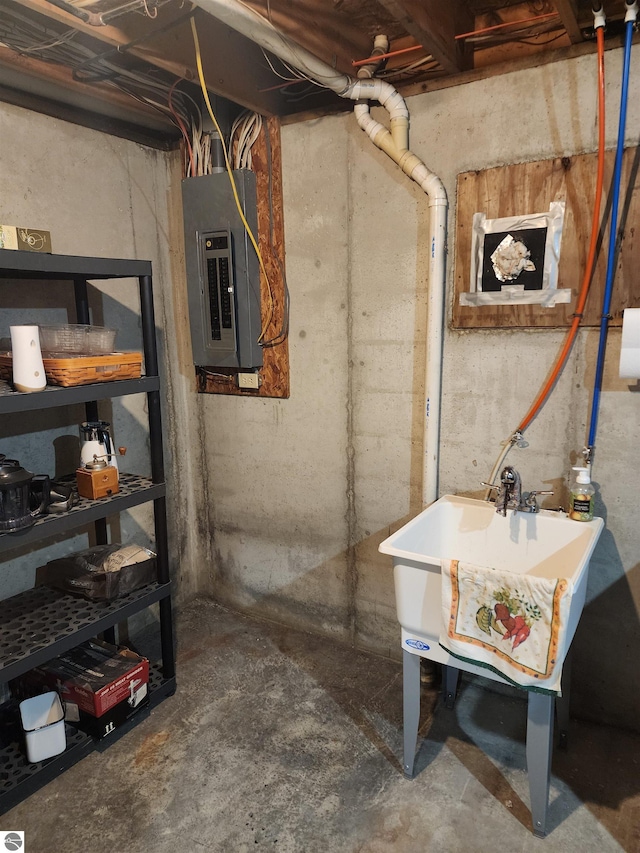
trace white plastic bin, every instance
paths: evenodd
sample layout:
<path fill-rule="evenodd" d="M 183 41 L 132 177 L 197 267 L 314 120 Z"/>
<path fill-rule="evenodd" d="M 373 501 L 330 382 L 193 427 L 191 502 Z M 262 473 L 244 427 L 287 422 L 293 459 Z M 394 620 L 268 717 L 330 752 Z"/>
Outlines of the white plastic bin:
<path fill-rule="evenodd" d="M 54 690 L 22 701 L 19 706 L 23 729 L 25 733 L 27 757 L 30 762 L 35 763 L 52 757 L 64 752 L 66 745 L 66 738 L 63 707 L 59 697 Z"/>

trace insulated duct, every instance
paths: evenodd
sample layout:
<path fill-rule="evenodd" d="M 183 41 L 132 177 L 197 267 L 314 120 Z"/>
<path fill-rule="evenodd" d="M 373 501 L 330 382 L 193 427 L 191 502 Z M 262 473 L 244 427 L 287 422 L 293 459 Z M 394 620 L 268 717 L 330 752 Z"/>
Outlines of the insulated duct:
<path fill-rule="evenodd" d="M 355 113 L 358 123 L 374 144 L 390 157 L 428 195 L 430 208 L 428 325 L 427 329 L 426 400 L 422 499 L 425 506 L 438 498 L 438 484 L 440 406 L 442 375 L 442 351 L 444 312 L 447 199 L 443 184 L 409 148 L 409 113 L 403 97 L 388 83 L 379 79 L 356 79 L 340 73 L 280 32 L 266 19 L 239 0 L 196 0 L 196 5 L 226 25 L 342 97 L 356 101 Z M 369 101 L 378 101 L 390 115 L 390 129 L 373 119 L 369 112 Z"/>

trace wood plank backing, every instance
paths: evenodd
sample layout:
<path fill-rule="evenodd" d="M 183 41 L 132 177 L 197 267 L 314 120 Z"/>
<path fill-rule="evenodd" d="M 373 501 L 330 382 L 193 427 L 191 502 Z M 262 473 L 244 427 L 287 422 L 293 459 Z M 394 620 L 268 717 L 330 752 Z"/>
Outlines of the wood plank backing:
<path fill-rule="evenodd" d="M 571 323 L 588 255 L 597 168 L 597 154 L 589 154 L 506 166 L 459 174 L 457 184 L 456 241 L 452 327 L 461 329 L 511 327 L 563 327 Z M 548 308 L 535 305 L 519 305 L 470 307 L 459 305 L 459 294 L 470 291 L 470 263 L 473 214 L 483 211 L 489 219 L 548 211 L 550 202 L 564 200 L 566 207 L 560 258 L 558 288 L 571 288 L 573 295 L 571 303 Z M 640 237 L 636 232 L 640 214 L 639 182 L 640 148 L 629 148 L 624 153 L 618 226 L 622 237 L 619 251 L 611 307 L 612 325 L 620 325 L 623 308 L 640 306 Z M 606 273 L 609 230 L 601 226 L 600 243 L 595 270 L 582 324 L 589 326 L 599 325 Z M 615 151 L 607 151 L 601 220 L 609 221 L 609 190 L 612 179 Z"/>
<path fill-rule="evenodd" d="M 280 123 L 276 117 L 264 122 L 262 133 L 252 149 L 253 167 L 256 174 L 258 217 L 258 242 L 268 275 L 273 302 L 273 312 L 263 340 L 268 341 L 275 337 L 281 329 L 285 312 L 285 266 Z M 241 389 L 236 386 L 233 376 L 225 377 L 220 372 L 212 373 L 203 368 L 196 368 L 198 391 L 206 393 L 282 398 L 289 398 L 289 372 L 288 339 L 286 335 L 277 345 L 263 348 L 263 366 L 260 370 L 261 385 L 258 391 Z M 263 324 L 270 313 L 269 286 L 261 273 L 261 305 Z M 271 155 L 269 159 L 265 135 L 268 131 Z"/>

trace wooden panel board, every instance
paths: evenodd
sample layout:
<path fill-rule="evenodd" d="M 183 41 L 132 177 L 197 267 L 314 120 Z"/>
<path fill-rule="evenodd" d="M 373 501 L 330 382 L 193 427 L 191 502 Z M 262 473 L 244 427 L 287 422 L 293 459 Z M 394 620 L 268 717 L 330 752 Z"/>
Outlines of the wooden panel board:
<path fill-rule="evenodd" d="M 266 342 L 276 337 L 281 329 L 285 312 L 285 269 L 280 124 L 278 119 L 272 118 L 264 123 L 262 133 L 252 149 L 253 167 L 256 174 L 258 215 L 258 233 L 257 238 L 269 279 L 273 301 L 273 312 L 265 334 Z M 263 366 L 259 372 L 261 383 L 259 390 L 238 389 L 233 374 L 224 377 L 224 371 L 213 373 L 203 368 L 196 368 L 198 390 L 203 393 L 230 394 L 245 396 L 289 398 L 289 373 L 288 340 L 286 336 L 278 344 L 263 348 Z M 261 273 L 261 304 L 263 323 L 267 317 L 270 305 L 268 284 Z M 269 134 L 269 149 L 266 143 L 265 131 Z"/>
<path fill-rule="evenodd" d="M 463 173 L 458 176 L 454 295 L 452 327 L 462 329 L 508 327 L 561 327 L 570 325 L 588 254 L 597 167 L 597 154 L 590 154 L 506 166 L 480 171 Z M 548 308 L 535 305 L 519 305 L 470 307 L 459 305 L 460 293 L 469 291 L 472 224 L 473 213 L 483 212 L 490 218 L 546 212 L 551 202 L 563 200 L 566 204 L 559 270 L 558 288 L 572 288 L 573 296 L 571 303 Z M 640 164 L 640 148 L 630 148 L 624 153 L 619 214 L 619 231 L 622 235 L 611 306 L 612 325 L 620 325 L 623 308 L 640 306 L 640 240 L 636 241 L 636 224 L 640 219 L 640 200 L 638 171 Z M 599 326 L 604 288 L 609 237 L 608 228 L 600 236 L 601 242 L 582 325 Z M 610 150 L 606 155 L 602 218 L 609 219 L 608 191 L 611 183 L 615 152 Z"/>

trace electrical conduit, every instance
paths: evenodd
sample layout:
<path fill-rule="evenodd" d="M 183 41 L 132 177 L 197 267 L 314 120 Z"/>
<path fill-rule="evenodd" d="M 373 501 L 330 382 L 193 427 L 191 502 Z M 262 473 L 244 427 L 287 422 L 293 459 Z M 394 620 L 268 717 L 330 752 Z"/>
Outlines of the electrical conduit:
<path fill-rule="evenodd" d="M 422 500 L 425 505 L 438 498 L 439 427 L 442 374 L 442 347 L 444 312 L 447 199 L 443 184 L 409 148 L 409 113 L 403 98 L 388 82 L 377 79 L 354 79 L 347 75 L 341 74 L 281 33 L 266 19 L 238 0 L 196 0 L 196 5 L 220 21 L 342 97 L 356 101 L 355 114 L 359 125 L 377 147 L 390 157 L 429 196 L 430 218 L 430 251 L 427 344 L 425 435 Z M 390 115 L 390 130 L 370 117 L 368 104 L 370 100 L 378 101 Z"/>
<path fill-rule="evenodd" d="M 627 108 L 631 50 L 634 27 L 638 12 L 638 3 L 626 1 L 625 40 L 618 134 L 612 194 L 612 202 L 606 277 L 603 300 L 600 333 L 588 436 L 588 444 L 585 450 L 586 461 L 591 463 L 594 451 L 605 356 L 609 316 L 615 273 L 619 199 Z"/>

